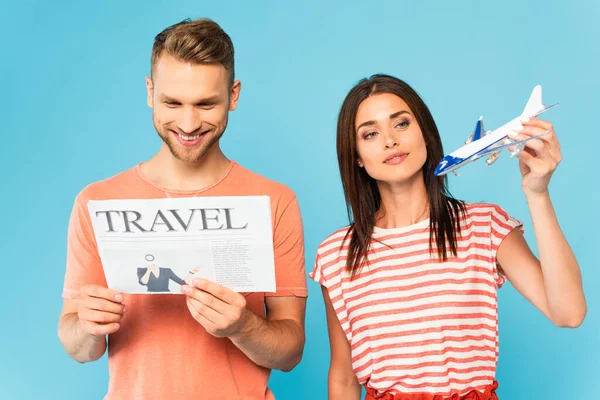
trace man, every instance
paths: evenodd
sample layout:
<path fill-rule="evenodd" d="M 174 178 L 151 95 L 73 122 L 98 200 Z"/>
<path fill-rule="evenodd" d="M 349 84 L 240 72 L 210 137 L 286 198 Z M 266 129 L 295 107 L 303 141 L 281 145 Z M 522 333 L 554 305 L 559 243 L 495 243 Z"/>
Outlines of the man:
<path fill-rule="evenodd" d="M 59 337 L 67 353 L 80 363 L 98 360 L 107 350 L 110 378 L 106 399 L 274 399 L 267 385 L 271 369 L 290 371 L 300 361 L 304 344 L 304 322 L 306 291 L 302 224 L 297 199 L 290 189 L 251 172 L 225 157 L 218 143 L 227 126 L 228 112 L 235 110 L 242 85 L 234 79 L 234 49 L 229 37 L 214 21 L 206 20 L 187 20 L 166 29 L 155 38 L 152 54 L 151 77 L 147 78 L 148 104 L 152 109 L 154 125 L 164 144 L 153 158 L 106 180 L 91 184 L 77 196 L 70 220 L 66 274 L 63 294 L 64 304 L 59 323 Z M 181 285 L 182 295 L 126 295 L 107 288 L 87 207 L 88 200 L 230 195 L 268 195 L 271 199 L 277 292 L 240 294 L 208 281 L 196 278 L 191 285 Z"/>

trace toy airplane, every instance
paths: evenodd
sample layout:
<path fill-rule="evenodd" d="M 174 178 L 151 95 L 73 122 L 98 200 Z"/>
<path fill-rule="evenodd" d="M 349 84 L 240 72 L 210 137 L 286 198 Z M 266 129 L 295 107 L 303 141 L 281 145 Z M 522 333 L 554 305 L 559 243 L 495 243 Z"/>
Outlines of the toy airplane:
<path fill-rule="evenodd" d="M 554 104 L 546 107 L 542 102 L 542 89 L 539 84 L 533 90 L 522 114 L 518 117 L 514 119 L 493 131 L 489 131 L 485 132 L 483 126 L 483 116 L 478 120 L 474 131 L 465 142 L 465 145 L 442 159 L 434 172 L 436 176 L 442 176 L 450 172 L 458 175 L 455 170 L 481 157 L 490 155 L 485 164 L 490 165 L 497 160 L 502 150 L 514 146 L 516 147 L 511 153 L 511 157 L 518 155 L 524 148 L 527 141 L 536 139 L 549 133 L 549 131 L 534 137 L 519 141 L 514 141 L 507 136 L 512 131 L 522 129 L 521 120 L 537 116 L 559 104 Z"/>

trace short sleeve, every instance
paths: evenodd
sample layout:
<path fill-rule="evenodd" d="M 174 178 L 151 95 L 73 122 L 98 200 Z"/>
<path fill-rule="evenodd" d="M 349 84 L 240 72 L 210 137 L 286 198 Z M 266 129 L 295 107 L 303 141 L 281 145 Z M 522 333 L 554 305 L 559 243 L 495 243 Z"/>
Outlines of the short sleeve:
<path fill-rule="evenodd" d="M 318 246 L 312 271 L 307 275 L 313 280 L 329 290 L 340 287 L 345 275 L 346 257 L 343 255 L 344 245 L 348 237 L 348 228 L 344 228 L 333 233 L 324 239 Z"/>
<path fill-rule="evenodd" d="M 307 297 L 307 289 L 304 247 L 303 226 L 298 202 L 295 195 L 292 200 L 282 208 L 282 211 L 275 216 L 274 233 L 274 249 L 276 284 L 276 293 L 268 292 L 264 294 L 268 297 L 285 296 Z"/>
<path fill-rule="evenodd" d="M 522 222 L 512 217 L 502 208 L 498 206 L 493 206 L 491 212 L 491 219 L 490 221 L 491 227 L 490 231 L 491 235 L 491 251 L 495 266 L 494 277 L 497 288 L 500 288 L 506 281 L 506 277 L 500 267 L 496 259 L 497 251 L 501 243 L 507 235 L 518 227 L 522 233 L 524 233 L 523 224 Z"/>
<path fill-rule="evenodd" d="M 345 298 L 343 281 L 345 276 L 349 276 L 343 270 L 343 262 L 339 256 L 340 248 L 342 244 L 334 234 L 321 243 L 318 247 L 313 269 L 309 274 L 310 278 L 327 289 L 328 295 L 334 310 L 349 343 L 352 343 L 353 334 L 348 314 L 348 310 Z"/>
<path fill-rule="evenodd" d="M 325 287 L 328 287 L 325 277 L 323 273 L 322 266 L 320 259 L 319 253 L 318 251 L 316 256 L 314 264 L 313 269 L 309 274 L 308 276 L 313 280 L 321 285 Z"/>
<path fill-rule="evenodd" d="M 62 295 L 63 298 L 72 299 L 78 296 L 81 286 L 87 284 L 98 284 L 106 287 L 106 281 L 98 251 L 91 221 L 87 207 L 87 200 L 82 192 L 76 198 L 71 214 L 68 227 L 66 270 Z"/>

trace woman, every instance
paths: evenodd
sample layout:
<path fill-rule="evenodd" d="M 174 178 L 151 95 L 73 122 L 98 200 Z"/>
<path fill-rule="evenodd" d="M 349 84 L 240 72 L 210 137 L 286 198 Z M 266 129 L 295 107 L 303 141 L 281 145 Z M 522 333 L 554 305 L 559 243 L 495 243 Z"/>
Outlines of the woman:
<path fill-rule="evenodd" d="M 548 192 L 550 177 L 561 159 L 560 147 L 551 124 L 536 118 L 522 122 L 523 128 L 514 138 L 521 139 L 551 130 L 548 135 L 527 142 L 526 149 L 519 154 L 523 188 L 530 210 L 541 262 L 533 255 L 521 233 L 522 224 L 496 205 L 466 203 L 452 198 L 448 192 L 446 178 L 434 176 L 434 171 L 443 154 L 440 136 L 430 111 L 414 90 L 401 80 L 386 75 L 376 75 L 358 83 L 346 97 L 339 115 L 337 133 L 338 159 L 351 225 L 332 234 L 319 246 L 314 270 L 309 276 L 321 284 L 326 308 L 331 351 L 329 399 L 360 399 L 361 385 L 367 389 L 367 399 L 497 399 L 495 375 L 498 353 L 497 290 L 507 278 L 521 294 L 558 326 L 576 327 L 583 322 L 586 306 L 577 261 L 559 227 Z"/>

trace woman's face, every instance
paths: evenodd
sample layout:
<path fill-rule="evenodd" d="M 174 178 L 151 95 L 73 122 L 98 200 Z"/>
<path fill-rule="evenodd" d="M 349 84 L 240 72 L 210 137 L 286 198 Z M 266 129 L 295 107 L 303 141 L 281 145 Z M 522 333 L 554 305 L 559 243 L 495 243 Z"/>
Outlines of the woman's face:
<path fill-rule="evenodd" d="M 404 100 L 398 96 L 390 93 L 372 95 L 361 103 L 357 111 L 355 123 L 355 129 L 359 166 L 364 168 L 369 175 L 377 181 L 392 183 L 402 183 L 413 177 L 420 172 L 427 158 L 427 148 L 421 130 L 413 113 Z"/>

